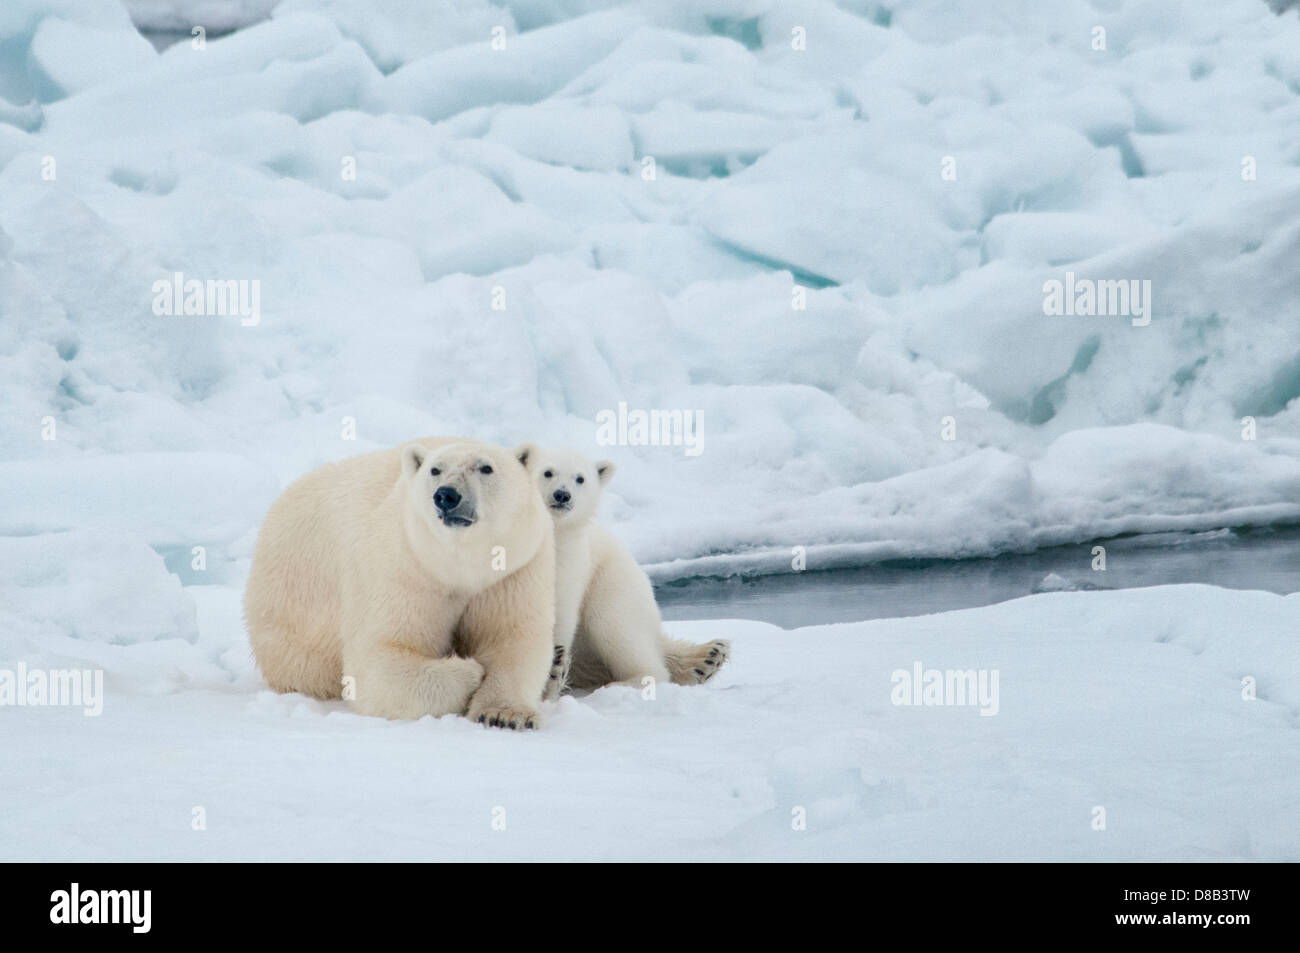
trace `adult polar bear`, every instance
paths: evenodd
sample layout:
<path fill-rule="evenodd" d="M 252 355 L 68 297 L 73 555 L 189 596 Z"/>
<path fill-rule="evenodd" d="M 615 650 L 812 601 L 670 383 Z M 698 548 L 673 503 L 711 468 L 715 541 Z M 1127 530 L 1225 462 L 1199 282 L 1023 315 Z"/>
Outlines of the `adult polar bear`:
<path fill-rule="evenodd" d="M 464 438 L 427 438 L 403 446 L 326 465 L 297 480 L 273 503 L 260 532 L 244 600 L 245 620 L 258 666 L 273 689 L 331 699 L 346 694 L 357 712 L 397 719 L 466 712 L 476 722 L 511 728 L 533 728 L 551 662 L 555 580 L 552 520 L 534 488 L 527 462 L 508 450 Z M 355 692 L 342 692 L 345 675 L 355 679 Z"/>

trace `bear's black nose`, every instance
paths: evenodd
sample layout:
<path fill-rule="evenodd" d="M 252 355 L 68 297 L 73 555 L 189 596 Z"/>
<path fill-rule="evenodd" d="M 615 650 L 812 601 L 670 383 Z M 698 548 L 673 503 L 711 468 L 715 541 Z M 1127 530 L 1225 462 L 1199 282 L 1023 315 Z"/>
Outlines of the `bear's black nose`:
<path fill-rule="evenodd" d="M 433 498 L 435 505 L 441 513 L 446 513 L 456 508 L 462 500 L 461 496 L 456 489 L 448 485 L 445 485 L 438 488 L 435 492 Z"/>
<path fill-rule="evenodd" d="M 564 504 L 569 502 L 571 498 L 571 494 L 566 490 L 562 489 L 558 489 L 553 493 L 553 497 L 556 502 L 560 504 Z"/>

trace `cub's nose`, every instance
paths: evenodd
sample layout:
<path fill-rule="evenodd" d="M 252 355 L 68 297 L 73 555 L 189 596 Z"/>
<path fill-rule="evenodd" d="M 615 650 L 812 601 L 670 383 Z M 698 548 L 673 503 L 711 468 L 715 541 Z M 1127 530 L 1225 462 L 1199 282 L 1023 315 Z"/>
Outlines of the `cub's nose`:
<path fill-rule="evenodd" d="M 446 513 L 456 508 L 463 498 L 453 486 L 445 485 L 438 488 L 435 492 L 433 498 L 435 505 L 440 512 Z"/>
<path fill-rule="evenodd" d="M 556 489 L 553 494 L 553 498 L 557 504 L 565 504 L 569 502 L 571 498 L 569 491 L 562 489 Z"/>

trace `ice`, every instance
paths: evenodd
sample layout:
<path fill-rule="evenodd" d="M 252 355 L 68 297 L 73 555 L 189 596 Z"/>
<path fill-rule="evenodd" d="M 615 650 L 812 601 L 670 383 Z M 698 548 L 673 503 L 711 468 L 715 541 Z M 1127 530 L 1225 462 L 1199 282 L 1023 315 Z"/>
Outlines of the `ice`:
<path fill-rule="evenodd" d="M 29 71 L 35 96 L 40 101 L 52 101 L 95 85 L 106 74 L 120 75 L 152 66 L 156 54 L 148 42 L 129 26 L 113 30 L 90 27 L 53 17 L 48 17 L 42 20 L 31 41 Z"/>
<path fill-rule="evenodd" d="M 8 491 L 0 502 L 0 538 L 75 530 L 88 527 L 118 532 L 127 538 L 139 538 L 153 545 L 175 545 L 193 541 L 227 542 L 246 534 L 250 520 L 255 521 L 279 492 L 274 475 L 243 458 L 229 454 L 196 451 L 183 453 L 157 452 L 67 456 L 56 461 L 17 461 L 0 464 L 0 480 Z"/>
<path fill-rule="evenodd" d="M 503 49 L 492 49 L 492 33 L 485 33 L 481 40 L 411 61 L 386 78 L 378 94 L 378 104 L 386 110 L 417 115 L 433 120 L 449 118 L 471 107 L 500 103 L 535 103 L 547 97 L 587 66 L 599 60 L 610 47 L 635 27 L 638 18 L 619 9 L 592 13 L 567 22 L 544 27 L 530 33 L 506 37 Z"/>
<path fill-rule="evenodd" d="M 751 255 L 795 273 L 797 280 L 815 285 L 863 281 L 871 292 L 884 296 L 944 282 L 957 274 L 958 237 L 944 223 L 941 210 L 910 186 L 909 181 L 884 169 L 869 169 L 875 146 L 866 132 L 809 137 L 777 147 L 723 185 L 695 213 L 695 221 L 740 254 Z M 797 172 L 815 164 L 827 179 L 806 177 Z M 826 188 L 826 180 L 837 182 L 835 189 Z"/>
<path fill-rule="evenodd" d="M 348 0 L 285 0 L 274 5 L 274 15 L 282 16 L 302 10 L 330 17 L 344 35 L 358 42 L 377 66 L 387 74 L 405 63 L 423 58 L 433 52 L 485 39 L 497 28 L 508 35 L 516 32 L 514 19 L 508 10 L 486 0 L 375 0 L 362 4 Z"/>
<path fill-rule="evenodd" d="M 534 108 L 506 107 L 495 113 L 486 138 L 505 144 L 520 155 L 553 164 L 588 170 L 626 170 L 632 165 L 633 149 L 628 120 L 621 111 L 610 107 L 585 108 L 563 105 Z"/>
<path fill-rule="evenodd" d="M 348 714 L 340 704 L 273 694 L 251 673 L 235 587 L 194 586 L 200 641 L 86 648 L 61 664 L 108 666 L 103 713 L 15 707 L 0 722 L 11 777 L 40 778 L 39 786 L 9 787 L 0 847 L 9 859 L 362 860 L 644 859 L 1063 860 L 1296 860 L 1300 847 L 1292 780 L 1300 766 L 1293 725 L 1300 675 L 1294 623 L 1299 597 L 1191 586 L 1036 595 L 995 606 L 936 615 L 784 631 L 750 621 L 675 623 L 672 633 L 686 639 L 731 638 L 734 657 L 707 687 L 658 686 L 653 702 L 622 686 L 545 704 L 546 726 L 528 735 L 492 732 L 455 717 L 398 724 Z M 926 669 L 998 672 L 997 715 L 981 716 L 978 707 L 894 705 L 893 674 Z M 205 830 L 191 829 L 196 806 L 204 810 Z"/>
<path fill-rule="evenodd" d="M 124 540 L 120 534 L 101 531 L 77 530 L 22 538 L 0 537 L 0 601 L 5 621 L 0 654 L 6 659 L 26 658 L 31 667 L 33 656 L 48 653 L 80 661 L 84 652 L 95 653 L 83 660 L 88 664 L 102 664 L 116 656 L 84 644 L 95 642 L 128 647 L 156 640 L 178 639 L 193 643 L 199 638 L 194 602 L 175 575 L 168 572 L 161 557 L 146 544 Z"/>
<path fill-rule="evenodd" d="M 135 21 L 162 31 L 201 21 L 233 33 L 152 53 L 121 8 L 69 2 L 9 6 L 0 24 L 0 331 L 6 455 L 13 461 L 168 452 L 232 454 L 287 481 L 307 466 L 408 438 L 416 427 L 504 441 L 554 439 L 621 462 L 607 517 L 656 573 L 782 566 L 793 545 L 823 552 L 838 565 L 894 553 L 961 556 L 1163 524 L 1188 529 L 1295 518 L 1300 344 L 1294 215 L 1300 177 L 1285 130 L 1300 113 L 1297 23 L 1255 3 L 1205 4 L 1178 18 L 1147 2 L 1105 11 L 1005 2 L 974 18 L 929 3 L 802 5 L 381 4 L 366 11 L 332 0 L 236 4 L 223 26 L 205 4 L 132 3 Z M 256 328 L 226 316 L 179 318 L 152 314 L 152 283 L 177 273 L 200 279 L 259 281 L 263 309 Z M 1085 279 L 1149 279 L 1151 320 L 1044 314 L 1044 285 L 1069 273 Z M 703 422 L 704 451 L 595 444 L 596 416 L 619 406 L 695 412 Z M 240 539 L 259 523 L 251 505 L 238 533 L 216 509 L 179 520 L 194 537 Z M 139 526 L 178 521 L 130 508 Z M 43 525 L 71 529 L 76 507 Z M 45 417 L 58 422 L 58 440 L 41 440 Z M 1077 433 L 1088 453 L 1062 458 Z"/>
<path fill-rule="evenodd" d="M 346 3 L 298 0 L 261 12 L 246 3 L 233 34 L 152 54 L 129 30 L 126 12 L 72 3 L 9 7 L 0 70 L 0 270 L 6 455 L 33 464 L 56 453 L 217 452 L 240 456 L 288 481 L 306 466 L 408 438 L 417 426 L 501 440 L 552 439 L 621 461 L 608 516 L 655 573 L 782 566 L 793 545 L 835 554 L 836 565 L 896 553 L 960 556 L 1161 523 L 1193 528 L 1295 517 L 1300 341 L 1294 209 L 1300 180 L 1284 129 L 1300 111 L 1294 22 L 1247 2 L 1212 10 L 1236 26 L 1232 37 L 1137 2 L 1102 16 L 1081 5 L 1049 15 L 1009 2 L 976 19 L 939 15 L 932 4 L 767 7 L 741 3 L 603 9 L 597 4 L 438 5 L 426 13 L 393 1 L 360 16 Z M 260 281 L 264 314 L 253 329 L 227 317 L 172 318 L 150 312 L 153 281 L 173 275 Z M 677 447 L 597 446 L 595 416 L 620 405 L 695 411 L 704 423 L 704 453 L 687 459 Z M 1151 321 L 1043 314 L 1044 284 L 1066 275 L 1152 281 Z M 154 29 L 211 15 L 198 5 L 131 9 Z M 1057 458 L 1073 433 L 1088 433 L 1090 456 L 1067 481 Z M 1191 434 L 1134 447 L 1130 427 L 1145 423 Z M 241 534 L 184 521 L 195 536 L 242 537 L 258 525 L 251 507 Z M 1108 26 L 1108 49 L 1092 49 L 1092 20 Z M 45 417 L 56 418 L 62 443 L 39 439 Z M 359 443 L 342 438 L 352 417 Z"/>

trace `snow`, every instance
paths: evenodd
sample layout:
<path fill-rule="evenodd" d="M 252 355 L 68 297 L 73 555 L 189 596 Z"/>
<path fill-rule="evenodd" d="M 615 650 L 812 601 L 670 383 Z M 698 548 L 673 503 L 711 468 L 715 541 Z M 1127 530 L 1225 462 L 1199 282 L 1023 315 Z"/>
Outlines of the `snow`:
<path fill-rule="evenodd" d="M 489 731 L 457 717 L 394 723 L 352 715 L 342 705 L 274 694 L 256 677 L 239 621 L 237 588 L 191 585 L 200 637 L 107 647 L 64 639 L 28 656 L 28 665 L 103 666 L 107 671 L 103 714 L 89 718 L 76 709 L 11 707 L 0 722 L 6 758 L 0 852 L 14 860 L 446 859 L 1273 860 L 1300 859 L 1300 818 L 1292 793 L 1300 755 L 1294 740 L 1300 673 L 1294 622 L 1300 597 L 1195 586 L 1036 595 L 990 607 L 917 617 L 783 631 L 754 621 L 673 623 L 678 638 L 732 638 L 733 659 L 706 687 L 658 686 L 652 702 L 633 689 L 614 687 L 544 705 L 545 727 L 527 734 Z M 893 677 L 922 668 L 997 671 L 997 712 L 985 717 L 978 707 L 895 705 Z M 205 811 L 206 830 L 192 829 L 195 807 Z M 1095 809 L 1104 808 L 1105 830 L 1094 830 Z M 806 830 L 793 829 L 796 808 L 806 817 Z M 1245 700 L 1248 675 L 1257 698 Z"/>
<path fill-rule="evenodd" d="M 553 108 L 531 109 L 521 107 L 505 108 L 495 113 L 486 138 L 502 143 L 520 155 L 543 162 L 587 170 L 616 170 L 630 168 L 633 156 L 632 140 L 627 118 L 618 110 L 611 107 L 576 107 L 561 105 Z"/>
<path fill-rule="evenodd" d="M 1127 2 L 1103 13 L 1079 4 L 1049 14 L 1011 1 L 960 18 L 933 4 L 540 4 L 353 5 L 323 0 L 230 6 L 224 26 L 204 4 L 132 3 L 136 21 L 159 30 L 200 21 L 235 33 L 154 53 L 113 5 L 22 2 L 0 19 L 0 360 L 6 405 L 1 456 L 26 464 L 147 452 L 233 454 L 284 483 L 311 466 L 430 431 L 570 444 L 620 462 L 607 517 L 656 575 L 782 567 L 797 544 L 822 568 L 901 554 L 961 557 L 1145 529 L 1194 528 L 1300 519 L 1298 231 L 1299 170 L 1286 131 L 1300 115 L 1300 22 L 1253 2 L 1203 4 L 1172 20 L 1160 3 Z M 259 281 L 263 314 L 256 328 L 228 318 L 152 314 L 152 283 L 178 271 L 196 279 Z M 1140 279 L 1152 282 L 1151 324 L 1139 328 L 1124 316 L 1045 316 L 1042 286 L 1070 271 L 1087 280 Z M 623 401 L 633 408 L 697 411 L 706 449 L 690 459 L 671 446 L 598 446 L 595 418 Z M 188 521 L 194 539 L 237 539 L 214 500 L 213 528 Z M 85 506 L 85 529 L 126 523 L 112 506 Z M 65 529 L 50 502 L 51 517 L 9 521 Z M 1107 49 L 1093 50 L 1092 26 L 1106 26 Z M 57 419 L 58 440 L 40 439 L 46 416 Z"/>
<path fill-rule="evenodd" d="M 126 539 L 141 540 L 152 546 L 180 545 L 195 541 L 228 543 L 244 535 L 280 492 L 274 476 L 237 455 L 195 451 L 187 453 L 149 452 L 78 456 L 75 466 L 66 461 L 19 461 L 0 464 L 0 479 L 9 491 L 0 504 L 0 539 L 71 530 L 91 525 Z"/>
<path fill-rule="evenodd" d="M 1059 591 L 979 613 L 782 634 L 740 622 L 722 627 L 740 646 L 730 679 L 706 691 L 665 689 L 655 708 L 611 691 L 563 703 L 543 740 L 484 737 L 455 722 L 376 726 L 314 702 L 259 694 L 236 611 L 258 524 L 279 489 L 314 466 L 430 433 L 568 445 L 619 464 L 603 518 L 659 581 L 698 573 L 787 572 L 796 547 L 817 570 L 901 557 L 977 557 L 1132 533 L 1187 533 L 1300 521 L 1300 156 L 1300 20 L 1254 0 L 989 2 L 958 11 L 937 0 L 707 0 L 616 4 L 599 0 L 222 0 L 7 0 L 0 8 L 0 543 L 4 621 L 0 663 L 76 660 L 108 669 L 106 713 L 86 737 L 49 711 L 10 711 L 0 722 L 22 777 L 42 777 L 39 803 L 20 807 L 30 833 L 103 783 L 119 793 L 157 776 L 134 822 L 61 831 L 60 856 L 140 842 L 160 854 L 238 856 L 254 835 L 267 854 L 459 850 L 436 826 L 395 847 L 367 828 L 297 839 L 310 820 L 258 801 L 258 777 L 283 769 L 285 785 L 327 783 L 308 769 L 337 732 L 355 793 L 330 785 L 340 819 L 420 773 L 431 750 L 462 778 L 455 793 L 419 789 L 394 816 L 480 818 L 485 798 L 549 789 L 488 852 L 694 850 L 701 856 L 879 851 L 880 855 L 1296 857 L 1295 825 L 1274 801 L 1295 671 L 1266 653 L 1293 601 L 1256 593 Z M 998 718 L 893 710 L 866 686 L 902 655 L 939 665 L 950 634 L 1006 668 L 1008 697 Z M 1044 313 L 1044 285 L 1069 273 L 1089 281 L 1149 280 L 1152 319 Z M 154 282 L 185 278 L 259 283 L 260 318 L 155 314 Z M 619 407 L 696 414 L 701 446 L 599 444 L 596 420 Z M 280 826 L 171 841 L 171 808 L 207 796 L 230 818 L 274 815 Z M 1060 793 L 1118 805 L 1131 839 L 1077 830 Z M 1212 822 L 1193 764 L 1215 757 L 1240 820 Z M 811 798 L 826 834 L 788 840 L 788 800 Z M 790 670 L 789 646 L 846 653 L 844 663 Z M 1261 702 L 1238 706 L 1228 689 L 1248 670 L 1259 674 Z M 1090 727 L 1076 775 L 1060 752 L 1083 717 Z M 283 733 L 281 745 L 249 751 L 240 743 L 254 728 Z M 535 773 L 507 782 L 506 759 L 532 751 Z M 1207 648 L 1179 656 L 1183 621 Z M 1234 731 L 1245 728 L 1268 762 L 1252 762 Z M 176 40 L 157 53 L 133 24 Z M 1163 744 L 1162 772 L 1132 767 Z M 591 836 L 556 840 L 555 817 Z M 951 832 L 948 842 L 927 843 L 925 823 Z"/>
<path fill-rule="evenodd" d="M 155 58 L 154 50 L 144 38 L 128 26 L 112 29 L 103 29 L 70 22 L 54 17 L 47 17 L 41 21 L 31 40 L 29 70 L 37 100 L 52 101 L 93 86 L 105 73 L 119 75 L 152 66 Z"/>
<path fill-rule="evenodd" d="M 195 642 L 199 636 L 194 603 L 177 577 L 167 572 L 162 558 L 151 547 L 113 533 L 74 531 L 17 538 L 0 536 L 0 592 L 6 631 L 5 658 L 21 658 L 32 652 L 52 651 L 61 656 L 80 659 L 89 651 L 86 661 L 116 658 L 84 642 L 134 646 L 157 642 L 163 632 L 169 641 Z"/>

